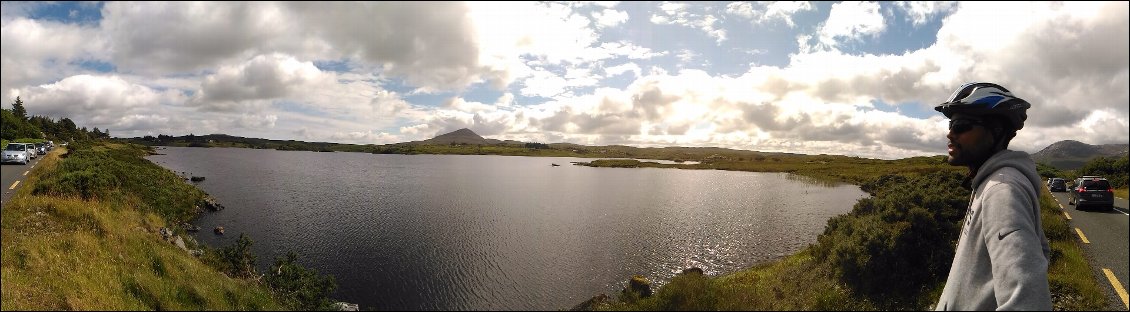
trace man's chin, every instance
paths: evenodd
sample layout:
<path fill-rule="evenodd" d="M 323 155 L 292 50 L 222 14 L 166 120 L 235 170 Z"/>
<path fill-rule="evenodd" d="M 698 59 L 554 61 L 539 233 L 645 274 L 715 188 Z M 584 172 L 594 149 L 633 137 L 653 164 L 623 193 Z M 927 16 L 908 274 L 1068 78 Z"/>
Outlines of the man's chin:
<path fill-rule="evenodd" d="M 963 160 L 959 157 L 953 156 L 955 155 L 950 155 L 947 159 L 947 163 L 952 166 L 962 166 L 966 165 L 966 161 Z"/>

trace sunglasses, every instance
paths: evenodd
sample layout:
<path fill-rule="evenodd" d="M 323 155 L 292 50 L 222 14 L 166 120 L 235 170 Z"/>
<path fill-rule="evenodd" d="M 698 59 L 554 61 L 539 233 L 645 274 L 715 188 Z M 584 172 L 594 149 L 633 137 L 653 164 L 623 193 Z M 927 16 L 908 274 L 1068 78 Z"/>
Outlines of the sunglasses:
<path fill-rule="evenodd" d="M 969 119 L 955 119 L 950 121 L 949 128 L 950 132 L 956 134 L 960 134 L 971 130 L 974 126 L 979 125 L 985 125 L 981 121 Z"/>

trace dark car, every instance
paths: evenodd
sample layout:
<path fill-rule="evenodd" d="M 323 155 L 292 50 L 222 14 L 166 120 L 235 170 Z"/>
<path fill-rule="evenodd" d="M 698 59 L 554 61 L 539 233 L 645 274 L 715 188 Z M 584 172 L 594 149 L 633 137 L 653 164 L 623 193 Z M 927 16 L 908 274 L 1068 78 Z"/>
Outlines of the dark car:
<path fill-rule="evenodd" d="M 1113 191 L 1109 182 L 1105 178 L 1093 176 L 1086 176 L 1076 180 L 1072 190 L 1069 192 L 1071 199 L 1069 204 L 1075 205 L 1077 210 L 1083 210 L 1087 207 L 1098 207 L 1108 210 L 1113 210 Z"/>
<path fill-rule="evenodd" d="M 1052 192 L 1066 192 L 1067 188 L 1065 180 L 1060 178 L 1053 178 L 1049 184 L 1049 190 Z"/>

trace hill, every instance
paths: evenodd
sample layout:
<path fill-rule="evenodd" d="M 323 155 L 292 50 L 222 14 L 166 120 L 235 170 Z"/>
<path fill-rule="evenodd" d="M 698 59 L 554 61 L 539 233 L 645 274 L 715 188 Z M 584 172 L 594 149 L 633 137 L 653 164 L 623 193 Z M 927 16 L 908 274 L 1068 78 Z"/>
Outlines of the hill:
<path fill-rule="evenodd" d="M 455 131 L 439 135 L 431 139 L 419 141 L 407 142 L 407 144 L 445 145 L 458 144 L 481 145 L 516 144 L 520 145 L 525 143 L 517 141 L 509 140 L 486 139 L 466 127 Z"/>
<path fill-rule="evenodd" d="M 501 143 L 501 141 L 492 139 L 486 139 L 480 136 L 471 130 L 466 128 L 463 128 L 455 131 L 439 135 L 431 139 L 415 142 L 413 143 L 428 144 L 475 144 L 488 145 Z"/>
<path fill-rule="evenodd" d="M 1080 168 L 1089 161 L 1098 157 L 1118 157 L 1126 155 L 1130 149 L 1130 145 L 1126 144 L 1114 144 L 1092 145 L 1072 140 L 1064 140 L 1050 145 L 1037 153 L 1032 154 L 1033 160 L 1047 164 L 1062 170 L 1071 170 Z"/>

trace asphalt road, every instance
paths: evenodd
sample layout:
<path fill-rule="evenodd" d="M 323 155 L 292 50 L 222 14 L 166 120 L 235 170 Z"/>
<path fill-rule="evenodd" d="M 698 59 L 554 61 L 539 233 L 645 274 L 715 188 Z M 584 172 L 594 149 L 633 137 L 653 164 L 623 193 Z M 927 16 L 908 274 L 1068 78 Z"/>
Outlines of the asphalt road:
<path fill-rule="evenodd" d="M 26 165 L 14 164 L 7 163 L 0 166 L 0 207 L 5 206 L 13 194 L 19 189 L 24 186 L 24 184 L 30 171 L 45 155 L 40 155 L 40 157 L 34 159 Z"/>
<path fill-rule="evenodd" d="M 1115 197 L 1115 211 L 1078 210 L 1074 205 L 1069 205 L 1070 200 L 1069 193 L 1063 192 L 1052 192 L 1054 196 L 1061 206 L 1066 216 L 1070 219 L 1069 223 L 1078 239 L 1083 242 L 1082 246 L 1089 257 L 1091 264 L 1111 299 L 1119 310 L 1127 310 L 1130 306 L 1127 296 L 1126 288 L 1130 279 L 1130 246 L 1128 242 L 1130 238 L 1130 218 L 1128 200 Z"/>

